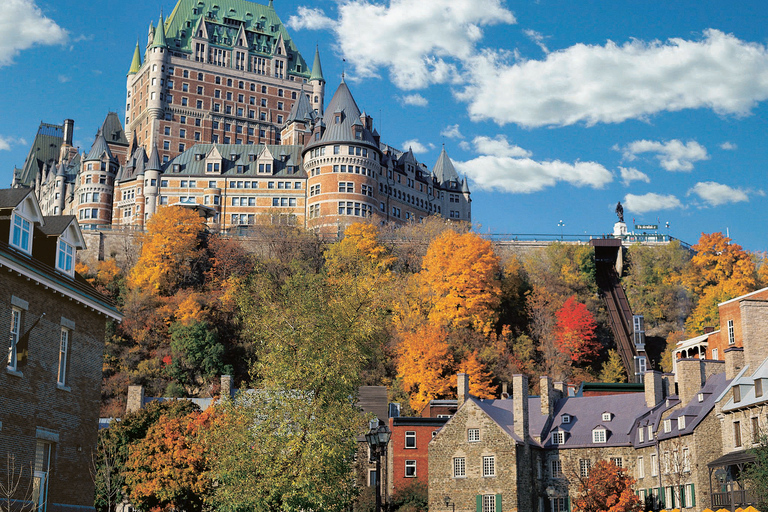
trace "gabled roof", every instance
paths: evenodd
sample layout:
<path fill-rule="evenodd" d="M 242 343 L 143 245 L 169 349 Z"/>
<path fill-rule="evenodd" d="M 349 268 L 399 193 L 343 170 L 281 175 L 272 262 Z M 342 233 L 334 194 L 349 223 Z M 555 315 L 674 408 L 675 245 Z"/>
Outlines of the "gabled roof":
<path fill-rule="evenodd" d="M 104 154 L 106 154 L 109 160 L 115 160 L 115 158 L 111 152 L 108 146 L 105 138 L 100 129 L 95 141 L 85 161 L 94 161 L 101 160 Z"/>
<path fill-rule="evenodd" d="M 450 158 L 448 156 L 443 146 L 439 157 L 432 171 L 438 182 L 442 185 L 448 182 L 453 181 L 459 182 L 458 174 L 455 169 Z"/>
<path fill-rule="evenodd" d="M 74 243 L 75 249 L 85 249 L 86 245 L 83 235 L 75 216 L 71 215 L 63 215 L 59 216 L 44 216 L 45 223 L 39 228 L 41 232 L 48 236 L 61 236 L 67 232 L 69 233 L 68 236 Z"/>
<path fill-rule="evenodd" d="M 162 170 L 162 166 L 158 151 L 156 145 L 154 145 L 151 150 L 149 158 L 145 166 L 145 170 L 154 170 L 158 171 Z"/>
<path fill-rule="evenodd" d="M 14 188 L 12 189 L 0 189 L 0 209 L 10 208 L 14 208 L 20 204 L 28 195 L 33 193 L 33 188 Z"/>

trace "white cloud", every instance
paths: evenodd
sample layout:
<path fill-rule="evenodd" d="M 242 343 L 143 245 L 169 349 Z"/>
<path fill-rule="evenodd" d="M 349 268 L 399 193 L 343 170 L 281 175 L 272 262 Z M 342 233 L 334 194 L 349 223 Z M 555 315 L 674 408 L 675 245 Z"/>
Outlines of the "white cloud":
<path fill-rule="evenodd" d="M 441 131 L 441 135 L 448 138 L 455 139 L 463 139 L 464 137 L 459 128 L 459 124 L 457 124 L 447 126 Z"/>
<path fill-rule="evenodd" d="M 499 124 L 512 123 L 530 127 L 623 122 L 628 119 L 643 119 L 657 112 L 699 108 L 709 108 L 720 114 L 748 115 L 757 102 L 768 99 L 768 49 L 763 44 L 749 43 L 714 29 L 707 29 L 700 40 L 671 39 L 665 42 L 632 40 L 622 45 L 609 41 L 603 46 L 580 44 L 548 54 L 544 60 L 513 61 L 511 55 L 487 50 L 479 53 L 466 61 L 472 83 L 456 94 L 458 98 L 467 102 L 470 115 L 475 120 L 491 119 Z"/>
<path fill-rule="evenodd" d="M 523 32 L 525 36 L 529 38 L 533 42 L 546 54 L 550 53 L 549 52 L 549 48 L 544 44 L 545 37 L 537 31 L 530 29 L 525 29 Z"/>
<path fill-rule="evenodd" d="M 734 143 L 728 141 L 724 142 L 720 145 L 721 149 L 730 151 L 735 150 L 737 149 L 737 145 Z"/>
<path fill-rule="evenodd" d="M 629 168 L 619 167 L 620 174 L 622 181 L 625 186 L 629 186 L 631 182 L 636 181 L 641 181 L 646 183 L 650 183 L 650 178 L 644 173 L 634 168 Z"/>
<path fill-rule="evenodd" d="M 71 77 L 68 76 L 63 74 L 59 74 L 58 77 L 58 81 L 61 83 L 66 83 L 71 81 Z"/>
<path fill-rule="evenodd" d="M 0 15 L 0 67 L 11 64 L 14 57 L 18 55 L 20 51 L 27 49 L 35 45 L 49 45 L 62 44 L 67 41 L 68 33 L 51 19 L 46 17 L 33 0 L 5 0 Z"/>
<path fill-rule="evenodd" d="M 27 142 L 25 138 L 20 138 L 8 137 L 0 136 L 0 151 L 4 151 L 10 150 L 12 146 L 20 145 L 22 146 L 26 146 Z"/>
<path fill-rule="evenodd" d="M 486 0 L 479 2 L 472 0 L 392 0 L 386 5 L 369 0 L 343 0 L 338 6 L 338 20 L 332 20 L 318 9 L 301 8 L 297 16 L 291 17 L 288 24 L 291 28 L 326 28 L 335 31 L 339 52 L 353 67 L 354 74 L 361 78 L 378 76 L 381 69 L 388 70 L 392 82 L 401 89 L 423 88 L 433 83 L 457 83 L 460 79 L 459 63 L 476 53 L 476 43 L 483 38 L 482 27 L 504 23 L 511 24 L 516 22 L 514 14 L 503 6 L 503 0 Z"/>
<path fill-rule="evenodd" d="M 10 150 L 11 146 L 11 141 L 8 139 L 1 136 L 0 137 L 0 151 L 4 151 Z"/>
<path fill-rule="evenodd" d="M 688 191 L 688 195 L 694 194 L 696 195 L 711 206 L 719 206 L 724 204 L 749 201 L 748 192 L 739 188 L 733 188 L 727 185 L 722 184 L 710 181 L 711 182 L 700 182 L 695 185 Z"/>
<path fill-rule="evenodd" d="M 528 157 L 533 156 L 531 152 L 520 147 L 509 143 L 504 135 L 497 135 L 494 139 L 486 136 L 478 136 L 473 139 L 473 143 L 476 150 L 479 154 L 502 157 Z"/>
<path fill-rule="evenodd" d="M 633 141 L 624 148 L 624 158 L 631 161 L 636 159 L 636 155 L 644 153 L 655 153 L 658 160 L 663 168 L 669 171 L 691 171 L 693 168 L 693 162 L 709 159 L 706 148 L 695 141 L 691 141 L 684 143 L 676 139 L 664 142 L 645 140 Z"/>
<path fill-rule="evenodd" d="M 333 28 L 335 21 L 325 15 L 321 9 L 299 6 L 297 15 L 290 16 L 286 24 L 287 27 L 294 30 L 306 29 L 315 30 L 329 29 Z"/>
<path fill-rule="evenodd" d="M 424 107 L 428 105 L 428 100 L 419 94 L 408 94 L 410 95 L 405 95 L 399 98 L 402 104 L 407 105 Z"/>
<path fill-rule="evenodd" d="M 434 144 L 430 143 L 425 144 L 421 143 L 418 139 L 412 139 L 403 142 L 403 149 L 406 150 L 411 149 L 415 153 L 425 153 L 435 148 Z"/>
<path fill-rule="evenodd" d="M 642 214 L 648 212 L 669 209 L 674 209 L 682 207 L 681 202 L 673 195 L 664 195 L 653 193 L 648 193 L 643 195 L 627 194 L 624 200 L 624 207 L 633 212 Z"/>

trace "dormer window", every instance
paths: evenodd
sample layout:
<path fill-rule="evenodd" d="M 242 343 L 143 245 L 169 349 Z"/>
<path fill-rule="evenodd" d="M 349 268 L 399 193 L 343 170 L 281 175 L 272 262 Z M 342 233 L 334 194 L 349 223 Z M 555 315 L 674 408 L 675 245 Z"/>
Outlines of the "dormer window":
<path fill-rule="evenodd" d="M 741 393 L 740 386 L 737 385 L 733 387 L 733 399 L 734 403 L 737 403 L 741 401 Z"/>
<path fill-rule="evenodd" d="M 13 246 L 25 252 L 30 253 L 31 251 L 31 233 L 32 225 L 30 221 L 22 217 L 17 213 L 13 213 L 12 228 L 10 243 Z"/>
<path fill-rule="evenodd" d="M 665 419 L 664 422 L 664 432 L 667 433 L 671 432 L 671 419 Z"/>
<path fill-rule="evenodd" d="M 335 123 L 337 124 L 341 123 L 341 115 L 342 114 L 338 113 L 336 114 L 335 115 Z"/>
<path fill-rule="evenodd" d="M 552 444 L 559 445 L 560 445 L 564 444 L 565 440 L 565 432 L 563 431 L 558 430 L 553 432 L 552 433 Z"/>
<path fill-rule="evenodd" d="M 607 422 L 612 420 L 612 413 L 608 412 L 604 412 L 602 415 L 602 421 L 606 421 Z"/>
<path fill-rule="evenodd" d="M 698 393 L 697 398 L 698 398 L 698 402 L 703 402 L 704 400 L 704 394 L 702 393 Z"/>
<path fill-rule="evenodd" d="M 685 420 L 685 416 L 679 416 L 678 419 L 678 430 L 684 430 L 686 426 Z"/>
<path fill-rule="evenodd" d="M 593 443 L 605 443 L 607 438 L 607 433 L 606 429 L 601 427 L 602 428 L 596 428 L 592 431 Z"/>
<path fill-rule="evenodd" d="M 73 246 L 63 240 L 59 239 L 58 244 L 58 248 L 56 262 L 56 268 L 70 276 L 74 276 L 74 268 L 75 252 Z"/>
<path fill-rule="evenodd" d="M 565 424 L 569 424 L 571 421 L 571 416 L 567 414 L 563 414 L 562 417 L 562 423 Z"/>
<path fill-rule="evenodd" d="M 207 165 L 206 172 L 211 173 L 218 173 L 220 170 L 220 164 L 217 162 L 208 162 Z"/>

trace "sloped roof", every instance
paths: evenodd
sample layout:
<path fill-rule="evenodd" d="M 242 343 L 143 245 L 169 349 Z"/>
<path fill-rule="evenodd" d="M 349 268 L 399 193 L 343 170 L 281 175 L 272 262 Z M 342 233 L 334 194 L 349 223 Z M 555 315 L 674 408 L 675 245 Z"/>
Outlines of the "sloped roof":
<path fill-rule="evenodd" d="M 522 439 L 514 433 L 514 418 L 513 409 L 514 401 L 510 399 L 481 400 L 471 396 L 467 399 L 472 401 L 492 419 L 507 434 L 518 443 L 522 443 Z"/>
<path fill-rule="evenodd" d="M 129 75 L 137 73 L 140 70 L 142 63 L 141 55 L 138 41 L 137 41 L 132 60 L 128 73 Z"/>
<path fill-rule="evenodd" d="M 455 169 L 450 158 L 448 156 L 444 146 L 432 171 L 438 182 L 442 185 L 447 182 L 454 181 L 458 182 L 459 180 L 458 174 Z"/>
<path fill-rule="evenodd" d="M 101 160 L 102 155 L 106 154 L 110 160 L 115 160 L 115 158 L 111 152 L 108 146 L 105 138 L 100 129 L 98 134 L 90 151 L 85 161 Z"/>
<path fill-rule="evenodd" d="M 33 192 L 33 188 L 25 188 L 0 189 L 0 208 L 14 208 L 20 204 L 29 194 Z"/>
<path fill-rule="evenodd" d="M 293 105 L 287 119 L 286 124 L 297 121 L 302 122 L 309 122 L 314 119 L 315 115 L 314 110 L 311 105 L 309 100 L 303 90 L 302 90 L 298 96 L 296 101 Z"/>
<path fill-rule="evenodd" d="M 122 125 L 117 113 L 113 112 L 109 112 L 104 121 L 101 128 L 101 132 L 108 143 L 127 147 L 129 144 Z"/>
<path fill-rule="evenodd" d="M 51 164 L 57 160 L 63 140 L 63 125 L 56 125 L 41 122 L 36 135 L 24 164 L 17 176 L 18 184 L 25 187 L 33 185 L 44 164 Z"/>
<path fill-rule="evenodd" d="M 165 33 L 165 26 L 162 14 L 161 14 L 157 28 L 155 30 L 153 42 L 150 48 L 156 48 L 154 47 L 162 48 L 167 48 Z"/>
<path fill-rule="evenodd" d="M 319 145 L 341 142 L 360 144 L 366 144 L 375 148 L 379 149 L 371 132 L 363 127 L 361 139 L 355 138 L 354 125 L 360 122 L 361 112 L 345 82 L 342 81 L 333 96 L 325 111 L 323 121 L 326 128 L 319 141 L 312 139 L 306 149 Z M 337 114 L 340 118 L 337 123 Z"/>
<path fill-rule="evenodd" d="M 317 46 L 316 49 L 312 70 L 309 79 L 310 82 L 316 80 L 324 82 L 325 81 L 323 75 L 321 64 L 320 62 L 319 49 Z"/>
<path fill-rule="evenodd" d="M 151 151 L 147 162 L 145 166 L 145 170 L 155 170 L 159 171 L 162 170 L 162 166 L 158 151 L 156 146 L 157 145 L 153 146 Z"/>

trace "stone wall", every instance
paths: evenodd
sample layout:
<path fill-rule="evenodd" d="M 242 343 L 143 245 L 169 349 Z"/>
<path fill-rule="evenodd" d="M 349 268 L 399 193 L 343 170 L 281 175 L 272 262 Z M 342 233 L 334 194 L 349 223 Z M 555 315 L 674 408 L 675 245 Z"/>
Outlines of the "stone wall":
<path fill-rule="evenodd" d="M 741 330 L 743 336 L 742 341 L 744 349 L 744 363 L 750 367 L 748 371 L 751 375 L 763 361 L 768 353 L 768 301 L 762 300 L 745 300 L 740 302 Z"/>

